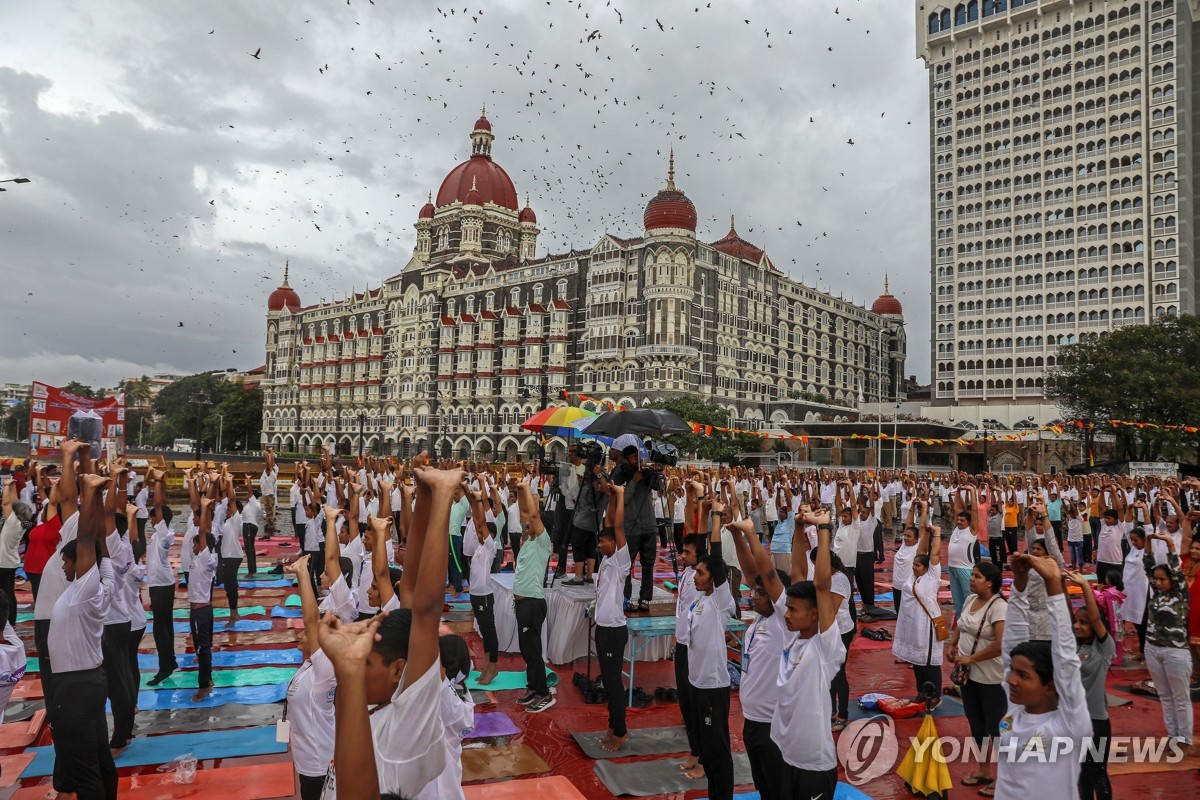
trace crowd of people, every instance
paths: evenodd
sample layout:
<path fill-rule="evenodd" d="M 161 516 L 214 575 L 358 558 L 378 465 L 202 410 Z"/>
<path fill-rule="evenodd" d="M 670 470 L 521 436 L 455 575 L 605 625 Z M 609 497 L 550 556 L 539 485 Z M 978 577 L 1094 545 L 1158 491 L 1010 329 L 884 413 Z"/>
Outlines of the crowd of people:
<path fill-rule="evenodd" d="M 738 670 L 743 737 L 756 787 L 763 798 L 833 798 L 837 780 L 836 736 L 849 722 L 851 645 L 864 622 L 888 616 L 876 603 L 876 581 L 891 586 L 894 604 L 893 656 L 914 675 L 911 701 L 933 711 L 948 690 L 960 695 L 973 739 L 1011 753 L 1065 739 L 1086 758 L 982 760 L 962 782 L 985 796 L 1015 797 L 1034 788 L 1055 797 L 1112 797 L 1105 765 L 1110 726 L 1104 687 L 1109 667 L 1142 658 L 1162 705 L 1165 734 L 1180 746 L 1192 745 L 1192 692 L 1200 675 L 1200 542 L 1191 535 L 1200 513 L 1200 481 L 1090 475 L 1018 477 L 828 470 L 664 467 L 643 462 L 632 446 L 585 460 L 576 449 L 552 470 L 376 459 L 340 466 L 325 452 L 316 464 L 298 464 L 287 503 L 298 552 L 279 567 L 295 576 L 303 606 L 302 665 L 290 682 L 280 735 L 290 742 L 302 798 L 462 798 L 461 741 L 472 725 L 471 644 L 441 627 L 444 593 L 468 594 L 479 641 L 478 683 L 485 687 L 499 674 L 496 573 L 512 570 L 513 607 L 527 683 L 517 703 L 533 715 L 554 707 L 542 646 L 549 583 L 595 587 L 594 638 L 609 720 L 601 747 L 619 755 L 629 741 L 624 680 L 629 615 L 647 612 L 653 600 L 655 560 L 662 553 L 677 562 L 674 665 L 680 712 L 691 752 L 680 768 L 713 799 L 732 798 L 734 785 L 727 627 L 749 605 Z M 185 472 L 185 524 L 175 526 L 162 469 L 139 476 L 122 460 L 95 460 L 84 442 L 67 440 L 60 465 L 32 463 L 4 488 L 0 554 L 0 608 L 7 620 L 0 648 L 0 701 L 24 673 L 25 652 L 15 632 L 15 571 L 23 569 L 33 593 L 35 641 L 55 750 L 54 789 L 86 799 L 116 797 L 115 758 L 132 738 L 148 598 L 158 662 L 153 687 L 179 669 L 171 624 L 177 584 L 187 584 L 191 641 L 199 663 L 197 701 L 212 691 L 213 586 L 223 587 L 233 620 L 238 616 L 240 563 L 254 556 L 256 536 L 274 532 L 279 467 L 270 451 L 256 480 L 207 463 Z"/>

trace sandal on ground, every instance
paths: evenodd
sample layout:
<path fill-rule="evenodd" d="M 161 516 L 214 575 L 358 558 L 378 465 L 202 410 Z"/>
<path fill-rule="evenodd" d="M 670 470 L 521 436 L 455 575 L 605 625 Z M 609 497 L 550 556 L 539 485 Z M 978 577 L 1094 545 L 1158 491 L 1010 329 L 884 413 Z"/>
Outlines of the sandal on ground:
<path fill-rule="evenodd" d="M 838 733 L 844 730 L 848 724 L 848 720 L 837 718 L 832 722 L 831 731 L 833 733 Z"/>
<path fill-rule="evenodd" d="M 994 797 L 995 791 L 995 785 L 993 781 L 978 791 L 978 795 L 985 797 Z"/>
<path fill-rule="evenodd" d="M 991 779 L 977 775 L 973 775 L 962 778 L 960 782 L 962 786 L 984 786 L 989 785 L 994 782 Z"/>

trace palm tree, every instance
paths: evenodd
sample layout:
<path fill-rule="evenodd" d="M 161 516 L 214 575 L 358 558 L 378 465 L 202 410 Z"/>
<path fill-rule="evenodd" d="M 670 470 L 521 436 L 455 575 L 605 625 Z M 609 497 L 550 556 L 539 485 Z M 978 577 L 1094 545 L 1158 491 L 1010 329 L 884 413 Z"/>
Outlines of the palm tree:
<path fill-rule="evenodd" d="M 139 379 L 129 379 L 122 382 L 122 390 L 125 394 L 127 408 L 148 408 L 152 395 L 149 377 L 144 375 Z"/>

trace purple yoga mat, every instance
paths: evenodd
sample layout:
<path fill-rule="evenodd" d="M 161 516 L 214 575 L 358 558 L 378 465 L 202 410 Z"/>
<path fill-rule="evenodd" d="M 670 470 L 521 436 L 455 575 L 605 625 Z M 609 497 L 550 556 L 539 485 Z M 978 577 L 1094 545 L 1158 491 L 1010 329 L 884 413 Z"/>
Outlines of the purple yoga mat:
<path fill-rule="evenodd" d="M 482 712 L 476 710 L 474 716 L 474 728 L 464 738 L 468 739 L 491 738 L 515 735 L 520 731 L 508 715 L 502 711 Z"/>

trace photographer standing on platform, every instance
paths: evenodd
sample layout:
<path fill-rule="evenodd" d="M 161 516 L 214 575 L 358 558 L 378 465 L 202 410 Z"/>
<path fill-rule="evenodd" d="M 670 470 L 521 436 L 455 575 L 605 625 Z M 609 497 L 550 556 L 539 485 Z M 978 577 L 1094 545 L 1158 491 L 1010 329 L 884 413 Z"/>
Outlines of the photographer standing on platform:
<path fill-rule="evenodd" d="M 637 611 L 648 611 L 653 590 L 654 565 L 656 554 L 656 532 L 657 524 L 651 494 L 661 479 L 661 472 L 649 466 L 643 468 L 640 463 L 639 448 L 635 445 L 629 445 L 621 451 L 622 460 L 613 471 L 612 483 L 624 486 L 625 530 L 631 558 L 636 555 L 641 563 L 641 581 Z M 632 574 L 626 576 L 624 597 L 629 600 L 632 594 Z"/>
<path fill-rule="evenodd" d="M 553 526 L 554 540 L 558 558 L 555 573 L 556 579 L 565 576 L 568 550 L 570 545 L 574 510 L 579 492 L 580 484 L 577 467 L 581 463 L 576 446 L 570 448 L 568 460 L 557 464 L 557 478 L 556 489 L 560 497 L 556 500 Z"/>
<path fill-rule="evenodd" d="M 581 454 L 586 457 L 580 486 L 577 490 L 571 519 L 570 540 L 574 561 L 574 577 L 563 582 L 563 586 L 578 586 L 592 583 L 596 560 L 597 540 L 603 515 L 609 498 L 607 494 L 601 487 L 598 479 L 602 476 L 607 478 L 600 465 L 600 451 L 594 447 L 582 446 L 575 451 L 574 460 L 578 461 Z"/>

